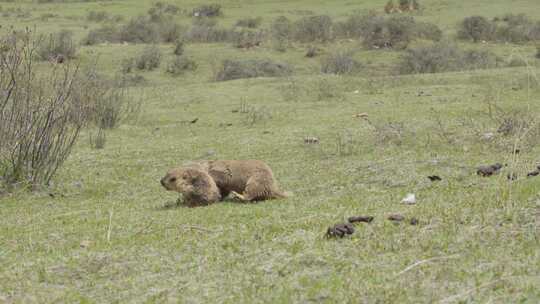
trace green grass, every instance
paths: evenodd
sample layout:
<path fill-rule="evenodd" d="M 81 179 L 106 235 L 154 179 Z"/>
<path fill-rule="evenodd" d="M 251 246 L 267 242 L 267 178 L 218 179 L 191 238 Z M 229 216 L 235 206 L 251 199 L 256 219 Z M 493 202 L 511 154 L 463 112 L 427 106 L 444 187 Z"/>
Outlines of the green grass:
<path fill-rule="evenodd" d="M 540 177 L 507 182 L 506 173 L 516 171 L 521 177 L 540 163 L 538 138 L 518 141 L 522 152 L 515 157 L 510 153 L 515 137 L 483 141 L 480 134 L 497 131 L 498 123 L 488 117 L 488 101 L 507 109 L 534 116 L 538 124 L 540 88 L 534 82 L 539 72 L 534 45 L 485 45 L 505 59 L 513 53 L 526 58 L 531 66 L 415 76 L 393 76 L 391 72 L 399 52 L 361 49 L 359 42 L 342 41 L 320 46 L 327 52 L 339 48 L 357 49 L 356 57 L 368 67 L 365 74 L 339 77 L 320 74 L 320 58 L 303 58 L 307 46 L 296 44 L 284 54 L 265 46 L 244 52 L 227 44 L 187 44 L 185 53 L 196 59 L 200 69 L 172 78 L 163 71 L 168 59 L 172 58 L 172 44 L 160 46 L 166 55 L 159 70 L 141 73 L 150 83 L 145 87 L 130 90 L 133 97 L 143 96 L 142 115 L 107 133 L 106 148 L 97 151 L 90 147 L 88 131 L 83 132 L 75 149 L 50 188 L 31 193 L 20 191 L 0 198 L 0 303 L 101 302 L 165 303 L 279 303 L 302 302 L 346 303 L 517 303 L 537 303 L 540 299 L 540 246 L 539 241 L 540 201 Z M 225 202 L 198 208 L 172 207 L 178 196 L 162 189 L 158 181 L 170 167 L 195 159 L 260 159 L 268 162 L 282 188 L 295 194 L 291 198 L 254 204 Z M 79 40 L 88 31 L 79 20 L 90 10 L 103 10 L 128 17 L 144 13 L 153 1 L 119 1 L 59 4 L 1 3 L 0 4 L 2 8 L 25 7 L 35 16 L 27 20 L 9 18 L 0 20 L 1 26 L 35 26 L 40 33 L 71 28 Z M 228 25 L 245 16 L 262 16 L 266 27 L 275 16 L 284 15 L 297 20 L 299 12 L 307 10 L 341 19 L 355 10 L 381 9 L 386 1 L 222 1 L 225 16 L 219 22 Z M 479 14 L 491 17 L 507 13 L 523 13 L 540 20 L 540 7 L 535 0 L 505 1 L 420 1 L 426 9 L 417 18 L 439 24 L 449 36 L 455 34 L 455 24 L 464 16 Z M 226 58 L 270 58 L 291 64 L 296 70 L 291 78 L 262 78 L 212 83 L 213 63 Z M 81 48 L 79 58 L 85 62 L 97 54 L 101 69 L 112 76 L 123 58 L 134 56 L 146 46 L 109 44 Z M 374 215 L 374 223 L 358 225 L 352 237 L 334 240 L 323 237 L 328 227 L 355 215 Z M 475 166 L 496 162 L 509 163 L 501 175 L 483 179 L 475 175 Z M 420 225 L 394 224 L 385 218 L 393 212 L 420 219 Z M 248 114 L 231 112 L 243 104 L 266 118 L 251 125 Z M 418 203 L 410 207 L 399 203 L 408 192 L 417 194 Z M 365 111 L 380 131 L 352 115 Z M 48 11 L 60 15 L 43 23 L 35 17 Z M 335 97 L 318 100 L 321 87 L 326 85 Z M 400 123 L 401 137 L 383 127 L 389 123 Z M 305 136 L 318 136 L 320 145 L 305 145 Z M 200 1 L 173 1 L 189 10 Z M 434 184 L 425 177 L 436 173 L 444 179 Z M 196 125 L 182 123 L 198 117 Z M 179 22 L 190 23 L 184 15 Z"/>

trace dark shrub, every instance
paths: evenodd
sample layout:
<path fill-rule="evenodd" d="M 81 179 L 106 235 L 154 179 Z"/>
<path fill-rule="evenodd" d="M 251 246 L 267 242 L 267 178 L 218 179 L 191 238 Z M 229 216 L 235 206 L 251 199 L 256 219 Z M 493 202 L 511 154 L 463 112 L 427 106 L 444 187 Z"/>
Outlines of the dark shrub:
<path fill-rule="evenodd" d="M 121 66 L 120 70 L 123 74 L 130 73 L 134 71 L 136 67 L 136 62 L 135 58 L 123 58 L 121 62 Z"/>
<path fill-rule="evenodd" d="M 221 6 L 222 5 L 216 4 L 210 4 L 208 5 L 202 5 L 198 7 L 193 9 L 192 14 L 192 16 L 199 17 L 215 17 L 220 16 L 222 15 Z"/>
<path fill-rule="evenodd" d="M 311 58 L 315 57 L 319 55 L 321 51 L 320 49 L 314 46 L 309 46 L 305 55 L 305 57 Z"/>
<path fill-rule="evenodd" d="M 442 30 L 436 25 L 431 23 L 425 22 L 419 22 L 415 24 L 414 33 L 414 37 L 422 39 L 425 39 L 435 41 L 439 41 L 442 37 Z"/>
<path fill-rule="evenodd" d="M 248 49 L 257 46 L 261 45 L 265 37 L 263 31 L 257 31 L 244 30 L 232 33 L 233 39 L 233 45 L 238 48 L 244 48 Z"/>
<path fill-rule="evenodd" d="M 177 76 L 182 74 L 186 72 L 187 71 L 192 71 L 196 70 L 198 66 L 196 62 L 192 59 L 188 57 L 184 56 L 175 56 L 168 64 L 166 70 L 166 72 L 172 74 L 173 76 Z"/>
<path fill-rule="evenodd" d="M 198 18 L 194 19 L 192 27 L 187 31 L 184 37 L 187 41 L 194 42 L 206 43 L 217 42 L 225 42 L 230 40 L 232 35 L 231 31 L 227 29 L 219 28 L 216 21 L 212 19 L 206 18 Z"/>
<path fill-rule="evenodd" d="M 458 38 L 466 40 L 471 40 L 474 42 L 485 40 L 487 41 L 493 39 L 496 29 L 496 25 L 484 17 L 480 16 L 472 16 L 470 17 L 466 17 L 460 24 L 458 28 Z"/>
<path fill-rule="evenodd" d="M 540 59 L 540 46 L 537 46 L 536 57 L 538 59 Z"/>
<path fill-rule="evenodd" d="M 51 34 L 47 37 L 44 38 L 44 42 L 40 44 L 40 45 L 37 51 L 39 56 L 42 60 L 56 60 L 59 58 L 74 58 L 76 53 L 76 47 L 72 39 L 73 35 L 71 31 L 63 30 L 57 33 Z"/>
<path fill-rule="evenodd" d="M 454 44 L 446 42 L 440 42 L 429 46 L 425 46 L 412 49 L 408 49 L 406 53 L 401 58 L 399 66 L 399 70 L 401 74 L 432 73 L 485 68 L 495 67 L 498 61 L 497 57 L 489 51 L 484 51 L 472 50 L 464 51 L 460 49 Z"/>
<path fill-rule="evenodd" d="M 241 19 L 236 22 L 236 26 L 240 27 L 244 27 L 253 29 L 259 27 L 262 21 L 262 19 L 261 17 L 258 17 L 254 18 L 247 18 Z"/>
<path fill-rule="evenodd" d="M 104 25 L 99 28 L 90 31 L 84 39 L 83 38 L 82 44 L 87 45 L 93 45 L 101 43 L 110 42 L 117 42 L 120 40 L 119 29 L 113 25 Z"/>
<path fill-rule="evenodd" d="M 246 78 L 261 77 L 277 77 L 290 75 L 292 73 L 292 69 L 287 64 L 281 63 L 277 63 L 267 59 L 261 60 L 224 60 L 221 67 L 215 76 L 215 81 L 223 81 Z"/>
<path fill-rule="evenodd" d="M 162 58 L 161 52 L 157 46 L 153 45 L 145 48 L 139 56 L 135 60 L 135 66 L 140 70 L 147 70 L 149 71 L 158 68 L 161 62 L 161 56 Z"/>
<path fill-rule="evenodd" d="M 184 43 L 183 39 L 177 39 L 174 44 L 174 48 L 173 53 L 174 55 L 179 56 L 183 55 L 184 51 Z"/>
<path fill-rule="evenodd" d="M 357 72 L 361 67 L 360 63 L 355 60 L 352 52 L 347 52 L 339 51 L 328 56 L 322 61 L 321 72 L 329 74 L 351 74 Z"/>
<path fill-rule="evenodd" d="M 122 41 L 137 43 L 155 43 L 159 41 L 159 35 L 158 26 L 145 16 L 138 16 L 140 17 L 135 17 L 129 20 L 127 24 L 120 29 L 119 38 Z"/>
<path fill-rule="evenodd" d="M 332 23 L 332 19 L 328 16 L 322 15 L 320 16 L 311 16 L 302 18 L 296 22 L 294 28 L 295 28 L 294 33 L 295 39 L 302 42 L 313 42 L 317 41 L 322 42 L 327 42 L 333 40 Z"/>
<path fill-rule="evenodd" d="M 416 25 L 413 18 L 408 16 L 395 16 L 391 17 L 386 20 L 381 17 L 373 16 L 367 20 L 367 26 L 364 32 L 363 41 L 364 46 L 368 48 L 389 48 L 402 49 L 406 48 L 414 36 L 415 32 L 415 27 Z"/>
<path fill-rule="evenodd" d="M 87 21 L 94 22 L 102 22 L 107 20 L 110 19 L 110 15 L 105 11 L 89 11 L 86 17 Z"/>
<path fill-rule="evenodd" d="M 285 51 L 288 46 L 293 34 L 293 25 L 291 21 L 287 18 L 283 16 L 279 16 L 272 23 L 270 27 L 270 34 L 272 38 L 272 43 L 275 50 L 281 51 Z"/>

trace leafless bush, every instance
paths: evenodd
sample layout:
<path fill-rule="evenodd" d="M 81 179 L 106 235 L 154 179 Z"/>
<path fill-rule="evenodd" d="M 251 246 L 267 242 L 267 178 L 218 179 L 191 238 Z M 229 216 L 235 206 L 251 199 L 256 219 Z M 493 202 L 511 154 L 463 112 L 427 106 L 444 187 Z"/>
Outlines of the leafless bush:
<path fill-rule="evenodd" d="M 386 17 L 373 13 L 353 15 L 343 22 L 338 22 L 335 26 L 336 35 L 345 38 L 351 38 L 355 39 L 362 38 L 364 47 L 372 49 L 387 48 L 402 49 L 406 48 L 411 41 L 418 38 L 437 41 L 441 39 L 442 35 L 442 31 L 434 24 L 423 22 L 416 22 L 412 16 L 396 16 Z"/>
<path fill-rule="evenodd" d="M 223 81 L 246 78 L 261 77 L 277 77 L 290 75 L 292 71 L 291 67 L 287 64 L 274 62 L 268 59 L 264 59 L 260 60 L 224 60 L 220 68 L 215 75 L 215 81 Z"/>
<path fill-rule="evenodd" d="M 232 31 L 228 29 L 222 28 L 217 26 L 217 22 L 215 20 L 208 18 L 198 18 L 193 20 L 193 24 L 191 28 L 185 33 L 185 40 L 192 42 L 208 43 L 217 42 L 225 42 L 230 40 L 232 35 Z"/>
<path fill-rule="evenodd" d="M 409 49 L 401 58 L 399 65 L 399 70 L 401 74 L 430 73 L 434 73 L 463 70 L 489 68 L 498 66 L 499 59 L 492 53 L 486 50 L 470 50 L 464 51 L 458 48 L 455 44 L 444 41 L 429 46 L 425 46 Z"/>
<path fill-rule="evenodd" d="M 458 33 L 458 38 L 466 40 L 471 40 L 474 42 L 478 42 L 484 40 L 488 41 L 493 39 L 496 31 L 496 25 L 483 16 L 472 16 L 464 18 L 462 22 L 459 24 Z"/>
<path fill-rule="evenodd" d="M 353 52 L 339 51 L 331 54 L 324 59 L 322 63 L 321 70 L 323 73 L 330 74 L 351 74 L 360 70 L 361 64 L 353 58 Z"/>
<path fill-rule="evenodd" d="M 192 16 L 197 17 L 217 17 L 222 15 L 221 5 L 217 4 L 206 4 L 198 7 L 194 8 L 192 12 Z"/>
<path fill-rule="evenodd" d="M 236 26 L 240 27 L 244 27 L 253 29 L 259 27 L 262 21 L 262 18 L 260 17 L 247 17 L 249 18 L 240 19 L 236 22 Z"/>
<path fill-rule="evenodd" d="M 150 71 L 155 69 L 159 67 L 161 62 L 162 55 L 160 49 L 156 45 L 152 45 L 144 48 L 141 53 L 135 60 L 135 65 L 137 69 L 142 70 L 146 70 Z"/>
<path fill-rule="evenodd" d="M 22 184 L 36 185 L 49 183 L 54 175 L 69 155 L 82 127 L 84 126 L 86 119 L 81 113 L 80 103 L 75 100 L 74 90 L 85 85 L 84 79 L 78 77 L 79 67 L 69 64 L 56 64 L 39 75 L 33 61 L 35 54 L 40 48 L 41 41 L 35 39 L 30 34 L 26 34 L 21 38 L 10 35 L 0 39 L 0 143 L 0 176 L 4 187 Z"/>
<path fill-rule="evenodd" d="M 287 18 L 283 16 L 280 16 L 273 21 L 270 27 L 270 33 L 272 40 L 273 48 L 278 51 L 284 52 L 288 47 L 293 34 L 293 23 Z"/>
<path fill-rule="evenodd" d="M 102 149 L 105 147 L 106 141 L 106 131 L 101 128 L 99 128 L 95 134 L 91 133 L 89 137 L 90 145 L 93 149 Z"/>
<path fill-rule="evenodd" d="M 173 53 L 174 55 L 179 56 L 183 55 L 184 51 L 184 44 L 185 44 L 183 39 L 177 39 L 174 43 L 174 48 Z"/>
<path fill-rule="evenodd" d="M 249 49 L 261 45 L 265 37 L 265 32 L 261 31 L 241 30 L 243 31 L 234 32 L 232 36 L 233 43 L 234 47 L 239 48 Z"/>
<path fill-rule="evenodd" d="M 306 42 L 313 42 L 317 41 L 322 42 L 326 42 L 330 41 L 334 39 L 333 30 L 332 31 L 333 24 L 332 20 L 329 16 L 325 15 L 318 16 L 314 16 L 304 17 L 297 21 L 294 25 L 294 36 L 297 41 Z"/>
<path fill-rule="evenodd" d="M 186 72 L 187 71 L 192 71 L 196 70 L 198 66 L 196 62 L 192 59 L 186 56 L 175 56 L 169 63 L 166 68 L 166 72 L 174 76 L 177 76 L 182 74 Z"/>
<path fill-rule="evenodd" d="M 76 47 L 72 38 L 73 34 L 72 32 L 65 30 L 60 31 L 60 32 L 48 35 L 46 38 L 42 38 L 40 44 L 39 48 L 37 52 L 39 56 L 42 60 L 50 60 L 57 61 L 61 58 L 68 59 L 74 58 L 76 53 Z"/>

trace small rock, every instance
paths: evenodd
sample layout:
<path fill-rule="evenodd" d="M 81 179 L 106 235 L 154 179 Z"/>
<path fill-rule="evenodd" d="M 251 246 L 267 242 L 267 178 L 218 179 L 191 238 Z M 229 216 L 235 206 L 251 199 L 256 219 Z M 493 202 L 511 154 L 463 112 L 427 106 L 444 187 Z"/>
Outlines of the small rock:
<path fill-rule="evenodd" d="M 352 93 L 357 94 L 359 93 L 359 90 L 356 90 Z"/>
<path fill-rule="evenodd" d="M 411 225 L 417 225 L 419 224 L 419 220 L 416 218 L 414 217 L 410 219 L 409 222 Z"/>
<path fill-rule="evenodd" d="M 416 204 L 416 198 L 415 194 L 411 193 L 408 193 L 405 198 L 404 197 L 401 201 L 401 203 L 408 204 Z"/>
<path fill-rule="evenodd" d="M 369 223 L 373 221 L 374 217 L 372 216 L 352 216 L 354 217 L 349 217 L 348 220 L 349 223 L 361 222 L 365 222 Z"/>
<path fill-rule="evenodd" d="M 84 240 L 80 242 L 80 247 L 83 248 L 87 248 L 91 245 L 91 241 L 87 240 Z"/>

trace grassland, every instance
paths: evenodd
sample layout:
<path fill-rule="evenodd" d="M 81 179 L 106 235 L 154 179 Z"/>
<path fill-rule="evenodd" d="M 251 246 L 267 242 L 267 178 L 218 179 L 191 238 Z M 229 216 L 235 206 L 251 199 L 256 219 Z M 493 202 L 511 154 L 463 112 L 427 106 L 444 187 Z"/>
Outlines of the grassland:
<path fill-rule="evenodd" d="M 540 299 L 540 178 L 524 178 L 540 161 L 539 139 L 522 133 L 503 138 L 496 132 L 503 115 L 531 116 L 531 123 L 538 123 L 540 108 L 539 65 L 534 44 L 519 45 L 491 43 L 482 45 L 504 58 L 519 57 L 528 62 L 527 66 L 422 75 L 396 75 L 390 72 L 400 53 L 392 50 L 364 50 L 358 41 L 342 40 L 320 46 L 325 54 L 337 49 L 355 49 L 355 57 L 367 67 L 366 72 L 349 76 L 321 75 L 319 58 L 304 58 L 306 45 L 295 44 L 285 52 L 278 52 L 265 45 L 249 50 L 236 49 L 228 43 L 189 43 L 185 51 L 200 65 L 196 71 L 172 78 L 161 69 L 142 73 L 148 81 L 144 86 L 129 89 L 132 96 L 143 100 L 142 114 L 108 133 L 105 149 L 92 149 L 88 143 L 91 130 L 83 132 L 74 151 L 56 177 L 53 187 L 35 192 L 19 191 L 0 197 L 0 303 L 289 303 L 293 302 L 352 303 L 538 303 Z M 263 159 L 271 166 L 282 188 L 295 194 L 291 198 L 254 204 L 241 204 L 229 201 L 199 208 L 175 207 L 176 195 L 163 190 L 158 181 L 168 168 L 193 159 Z M 0 2 L 1 8 L 18 7 L 31 12 L 31 18 L 0 18 L 1 28 L 27 26 L 43 33 L 69 28 L 80 41 L 95 24 L 83 21 L 88 11 L 103 10 L 129 18 L 144 13 L 154 1 L 119 1 L 38 4 L 24 1 Z M 263 27 L 282 14 L 294 20 L 305 14 L 326 14 L 339 21 L 355 10 L 382 10 L 385 1 L 225 1 L 221 1 L 224 12 L 219 24 L 232 25 L 239 17 L 263 16 Z M 508 13 L 523 13 L 540 20 L 540 6 L 535 0 L 423 1 L 425 9 L 414 18 L 438 24 L 446 35 L 455 36 L 456 24 L 465 16 L 477 14 L 492 17 Z M 211 80 L 216 63 L 229 58 L 269 58 L 290 64 L 295 70 L 291 77 L 245 79 L 221 82 Z M 108 75 L 116 73 L 122 60 L 145 48 L 142 44 L 104 44 L 80 47 L 78 60 L 85 62 L 98 55 L 98 66 Z M 345 239 L 325 239 L 326 228 L 353 215 L 374 215 L 372 224 L 357 225 L 357 232 Z M 508 164 L 500 175 L 482 179 L 475 174 L 475 166 L 496 162 Z M 385 219 L 393 212 L 420 219 L 420 225 L 395 224 Z M 410 206 L 399 203 L 408 192 L 417 194 L 418 204 Z M 201 1 L 173 1 L 179 7 L 190 9 Z M 168 61 L 172 56 L 172 44 L 159 44 Z M 305 136 L 319 137 L 320 145 L 306 145 Z M 432 183 L 426 177 L 434 174 L 442 176 L 442 182 Z M 371 124 L 352 115 L 367 112 Z M 57 15 L 44 22 L 39 16 L 48 12 Z M 516 172 L 520 179 L 507 181 L 508 172 Z M 178 16 L 178 22 L 189 24 L 190 16 Z M 497 135 L 492 140 L 482 139 L 489 131 Z M 503 110 L 490 115 L 490 106 Z M 512 153 L 514 146 L 520 147 L 520 154 Z M 196 124 L 184 123 L 198 117 Z"/>

